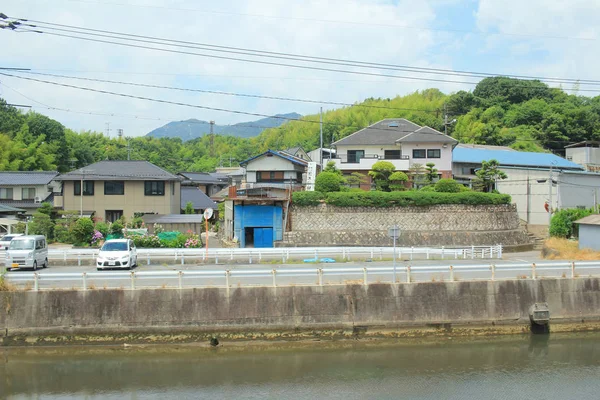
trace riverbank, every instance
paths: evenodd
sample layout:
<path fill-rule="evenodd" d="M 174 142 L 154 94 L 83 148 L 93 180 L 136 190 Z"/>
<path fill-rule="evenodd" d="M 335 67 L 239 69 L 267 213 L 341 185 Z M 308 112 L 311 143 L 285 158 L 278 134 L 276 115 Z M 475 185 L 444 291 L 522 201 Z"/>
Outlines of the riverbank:
<path fill-rule="evenodd" d="M 600 319 L 600 278 L 577 278 L 572 279 L 557 279 L 455 282 L 427 282 L 395 284 L 265 287 L 117 290 L 70 290 L 1 292 L 0 297 L 0 322 L 3 346 L 23 345 L 161 343 L 207 342 L 215 336 L 222 341 L 289 340 L 328 340 L 366 338 L 392 338 L 438 336 L 479 336 L 529 332 L 529 309 L 535 303 L 546 302 L 550 310 L 552 332 L 597 330 Z"/>

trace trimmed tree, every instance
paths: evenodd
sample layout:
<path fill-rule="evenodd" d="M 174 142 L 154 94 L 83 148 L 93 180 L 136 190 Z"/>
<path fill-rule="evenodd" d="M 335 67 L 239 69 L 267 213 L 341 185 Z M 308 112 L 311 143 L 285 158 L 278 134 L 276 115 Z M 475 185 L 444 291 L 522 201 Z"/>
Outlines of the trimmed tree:
<path fill-rule="evenodd" d="M 482 162 L 482 167 L 476 173 L 477 178 L 475 181 L 475 187 L 479 190 L 477 191 L 492 192 L 493 191 L 495 184 L 498 179 L 506 179 L 507 175 L 499 169 L 499 162 L 494 159 Z"/>
<path fill-rule="evenodd" d="M 368 175 L 372 177 L 375 184 L 377 190 L 389 192 L 390 190 L 390 183 L 389 178 L 395 171 L 395 166 L 391 162 L 387 161 L 379 161 L 373 164 L 372 170 L 368 172 Z"/>
<path fill-rule="evenodd" d="M 336 192 L 340 191 L 340 187 L 344 181 L 343 177 L 339 174 L 334 172 L 328 172 L 324 171 L 317 175 L 315 182 L 315 191 L 324 193 L 331 192 Z"/>
<path fill-rule="evenodd" d="M 406 182 L 408 181 L 408 177 L 405 173 L 400 171 L 396 171 L 389 176 L 389 180 L 390 182 L 389 186 L 392 191 L 402 191 L 406 190 Z"/>
<path fill-rule="evenodd" d="M 432 184 L 438 177 L 438 169 L 436 168 L 434 163 L 431 162 L 426 164 L 425 173 L 425 180 L 428 184 Z"/>

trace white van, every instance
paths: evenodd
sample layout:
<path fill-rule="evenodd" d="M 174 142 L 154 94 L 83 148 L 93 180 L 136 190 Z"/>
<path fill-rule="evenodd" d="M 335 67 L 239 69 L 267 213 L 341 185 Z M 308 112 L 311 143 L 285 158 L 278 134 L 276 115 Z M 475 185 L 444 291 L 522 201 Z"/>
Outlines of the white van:
<path fill-rule="evenodd" d="M 12 239 L 6 253 L 6 266 L 7 270 L 23 268 L 30 268 L 35 271 L 40 267 L 46 268 L 48 265 L 48 252 L 46 238 L 41 235 L 27 235 L 25 236 L 19 236 Z"/>

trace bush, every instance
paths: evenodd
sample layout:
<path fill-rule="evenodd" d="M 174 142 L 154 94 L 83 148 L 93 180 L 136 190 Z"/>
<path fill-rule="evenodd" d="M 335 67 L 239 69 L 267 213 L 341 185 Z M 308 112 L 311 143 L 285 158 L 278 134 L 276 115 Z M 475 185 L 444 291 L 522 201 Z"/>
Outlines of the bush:
<path fill-rule="evenodd" d="M 94 223 L 90 218 L 84 217 L 85 218 L 80 218 L 72 225 L 71 235 L 76 244 L 89 244 L 91 240 L 92 236 L 94 232 Z"/>
<path fill-rule="evenodd" d="M 103 236 L 104 237 L 108 236 L 109 232 L 110 233 L 108 224 L 104 222 L 97 222 L 95 226 L 95 229 L 100 232 Z"/>
<path fill-rule="evenodd" d="M 316 191 L 301 191 L 299 192 L 294 192 L 292 195 L 292 199 L 293 203 L 299 206 L 314 206 L 319 204 L 325 197 L 323 193 Z"/>
<path fill-rule="evenodd" d="M 332 192 L 336 192 L 340 191 L 340 187 L 344 180 L 342 176 L 336 173 L 332 172 L 323 171 L 316 177 L 315 184 L 315 191 L 325 193 Z"/>
<path fill-rule="evenodd" d="M 73 238 L 72 237 L 71 232 L 66 224 L 62 223 L 59 223 L 55 225 L 54 230 L 54 240 L 60 243 L 69 243 L 73 242 Z"/>
<path fill-rule="evenodd" d="M 436 192 L 436 188 L 435 185 L 428 185 L 419 189 L 419 191 L 424 192 Z"/>
<path fill-rule="evenodd" d="M 110 225 L 110 234 L 117 235 L 122 235 L 124 227 L 124 225 L 123 223 L 120 219 L 115 221 Z"/>
<path fill-rule="evenodd" d="M 133 229 L 138 229 L 143 227 L 144 225 L 143 217 L 137 216 L 133 218 L 130 223 L 127 224 L 127 227 Z"/>
<path fill-rule="evenodd" d="M 457 182 L 453 179 L 444 178 L 435 183 L 435 191 L 437 192 L 448 193 L 457 193 L 461 191 L 460 187 L 463 186 Z"/>
<path fill-rule="evenodd" d="M 408 181 L 408 177 L 404 172 L 398 171 L 396 171 L 389 176 L 389 182 L 390 180 L 389 188 L 393 191 L 402 191 L 406 190 L 406 185 L 404 184 Z"/>
<path fill-rule="evenodd" d="M 29 224 L 28 233 L 34 235 L 44 235 L 48 239 L 52 239 L 54 234 L 54 223 L 51 219 L 49 215 L 44 213 L 36 212 L 33 216 L 32 220 Z"/>
<path fill-rule="evenodd" d="M 154 235 L 141 236 L 137 235 L 132 235 L 134 236 L 130 237 L 138 248 L 158 248 L 162 247 L 162 243 L 158 236 Z"/>
<path fill-rule="evenodd" d="M 391 192 L 386 192 L 372 191 L 370 192 L 350 192 L 344 193 L 338 192 L 328 193 L 326 197 L 326 203 L 329 204 L 342 207 L 364 207 L 425 206 L 443 204 L 489 205 L 496 204 L 510 204 L 512 198 L 508 195 L 473 192 L 447 193 L 442 193 L 423 191 Z"/>
<path fill-rule="evenodd" d="M 563 209 L 555 212 L 551 220 L 549 232 L 551 237 L 567 238 L 574 237 L 578 237 L 578 226 L 573 222 L 594 213 L 592 209 Z"/>

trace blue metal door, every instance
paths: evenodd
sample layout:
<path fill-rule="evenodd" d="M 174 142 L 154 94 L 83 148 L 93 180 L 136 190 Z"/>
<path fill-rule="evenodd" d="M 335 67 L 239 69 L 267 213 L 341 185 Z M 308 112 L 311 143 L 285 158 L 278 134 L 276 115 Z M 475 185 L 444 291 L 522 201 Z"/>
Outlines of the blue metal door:
<path fill-rule="evenodd" d="M 273 228 L 254 228 L 254 248 L 273 248 Z"/>

